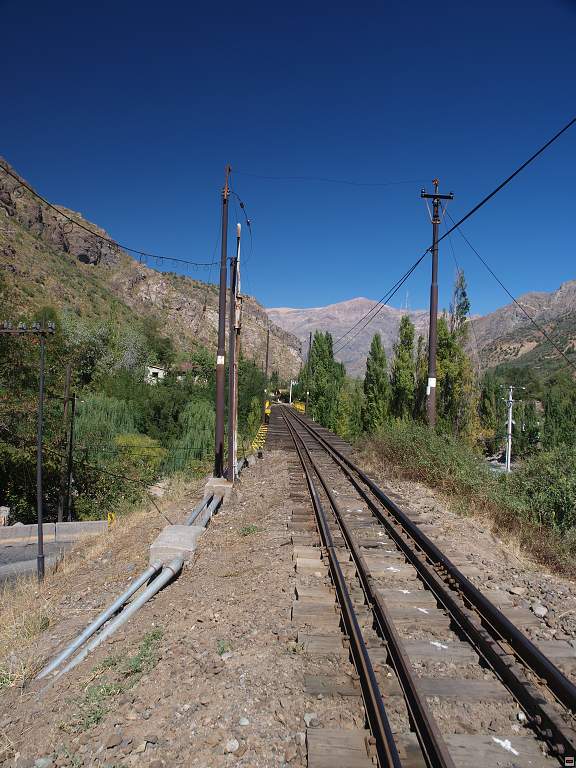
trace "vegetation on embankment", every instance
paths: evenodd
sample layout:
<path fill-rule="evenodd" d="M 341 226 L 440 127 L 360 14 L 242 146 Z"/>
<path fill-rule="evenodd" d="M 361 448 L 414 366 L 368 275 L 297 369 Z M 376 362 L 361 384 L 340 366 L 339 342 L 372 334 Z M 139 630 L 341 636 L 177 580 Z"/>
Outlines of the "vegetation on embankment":
<path fill-rule="evenodd" d="M 540 562 L 566 575 L 575 576 L 576 572 L 573 562 L 576 554 L 576 448 L 563 446 L 534 455 L 528 459 L 512 475 L 497 474 L 490 470 L 479 454 L 458 438 L 430 430 L 426 425 L 410 420 L 391 420 L 382 426 L 375 435 L 359 440 L 357 447 L 362 463 L 379 477 L 393 476 L 422 483 L 440 493 L 456 513 L 479 515 L 490 521 L 495 533 L 517 541 L 523 551 Z"/>
<path fill-rule="evenodd" d="M 153 503 L 149 500 L 133 508 L 132 514 L 118 518 L 106 533 L 77 543 L 71 550 L 67 551 L 56 569 L 47 569 L 44 583 L 38 584 L 35 574 L 23 576 L 0 584 L 0 697 L 7 688 L 20 688 L 36 674 L 54 652 L 53 641 L 49 636 L 56 626 L 70 618 L 70 614 L 86 608 L 85 625 L 94 616 L 93 609 L 102 610 L 112 599 L 126 589 L 128 582 L 148 566 L 149 546 L 169 520 L 176 522 L 182 519 L 182 511 L 191 509 L 200 497 L 203 484 L 202 480 L 185 481 L 180 477 L 173 477 L 166 486 L 164 496 Z M 73 622 L 63 625 L 60 643 L 69 640 L 84 627 Z M 2 742 L 0 738 L 0 763 L 2 759 Z"/>
<path fill-rule="evenodd" d="M 0 291 L 6 316 L 16 322 L 55 322 L 55 333 L 47 338 L 43 447 L 44 520 L 55 520 L 67 485 L 67 441 L 72 420 L 72 409 L 64 403 L 66 368 L 71 370 L 70 391 L 76 395 L 71 491 L 73 519 L 100 518 L 134 508 L 145 498 L 148 487 L 178 473 L 189 479 L 209 471 L 214 445 L 215 356 L 198 344 L 185 354 L 179 351 L 153 318 L 124 325 L 114 317 L 86 319 L 68 310 L 47 306 L 29 314 L 21 313 L 13 293 L 0 274 Z M 36 418 L 38 402 L 38 339 L 33 335 L 0 335 L 0 504 L 9 507 L 12 521 L 33 522 L 36 516 Z M 264 373 L 251 361 L 241 357 L 239 365 L 239 397 L 238 418 L 240 450 L 256 435 L 266 383 Z M 150 379 L 150 365 L 154 366 L 159 378 Z"/>

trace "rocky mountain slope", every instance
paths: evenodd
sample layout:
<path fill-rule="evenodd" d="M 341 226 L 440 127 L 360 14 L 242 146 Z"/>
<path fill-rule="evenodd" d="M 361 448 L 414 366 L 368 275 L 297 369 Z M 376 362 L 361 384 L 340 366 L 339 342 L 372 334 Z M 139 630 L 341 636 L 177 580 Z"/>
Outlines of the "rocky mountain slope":
<path fill-rule="evenodd" d="M 0 272 L 5 276 L 23 314 L 42 305 L 51 304 L 60 309 L 68 309 L 87 317 L 114 317 L 119 323 L 151 315 L 159 321 L 166 334 L 172 337 L 178 349 L 184 354 L 199 342 L 214 349 L 217 331 L 218 298 L 216 287 L 170 272 L 161 272 L 139 263 L 117 246 L 106 242 L 76 226 L 42 203 L 14 179 L 1 170 L 10 166 L 0 158 Z M 268 317 L 265 310 L 254 298 L 247 296 L 244 301 L 242 340 L 242 352 L 259 364 L 264 362 Z M 277 370 L 283 378 L 295 376 L 300 368 L 300 343 L 294 335 L 270 323 L 270 371 Z M 84 219 L 80 213 L 58 208 L 92 231 L 107 236 L 105 231 Z"/>
<path fill-rule="evenodd" d="M 518 365 L 530 365 L 545 375 L 565 364 L 557 350 L 543 336 L 515 304 L 511 303 L 485 316 L 475 317 L 471 320 L 473 327 L 468 335 L 469 350 L 474 358 L 478 357 L 482 368 L 491 368 L 503 363 Z M 376 302 L 365 298 L 357 298 L 323 307 L 302 309 L 274 308 L 268 310 L 269 317 L 277 324 L 298 337 L 306 354 L 309 333 L 318 330 L 331 332 L 338 350 L 337 340 L 373 307 Z M 522 295 L 518 300 L 528 313 L 547 332 L 562 351 L 576 359 L 576 281 L 568 281 L 553 292 L 533 292 Z M 407 313 L 416 327 L 416 335 L 428 336 L 428 310 L 404 311 L 384 305 L 371 323 L 361 330 L 363 322 L 346 338 L 352 342 L 337 354 L 337 358 L 345 364 L 350 375 L 359 376 L 364 374 L 366 358 L 372 337 L 376 332 L 380 333 L 387 355 L 392 355 L 401 317 Z"/>
<path fill-rule="evenodd" d="M 485 316 L 474 319 L 474 338 L 470 338 L 470 343 L 477 343 L 484 366 L 490 368 L 503 363 L 515 365 L 527 365 L 545 374 L 566 365 L 556 348 L 538 330 L 515 304 L 511 303 Z M 519 297 L 518 301 L 526 311 L 547 334 L 569 359 L 576 360 L 576 279 L 564 283 L 554 292 L 530 292 Z"/>
<path fill-rule="evenodd" d="M 267 310 L 270 318 L 273 322 L 298 337 L 302 343 L 303 354 L 307 354 L 309 333 L 317 330 L 330 332 L 334 339 L 336 349 L 338 349 L 337 340 L 373 307 L 376 302 L 365 298 L 356 298 L 350 300 L 322 307 L 304 309 L 272 308 Z M 374 333 L 380 333 L 386 352 L 390 356 L 397 337 L 401 317 L 407 313 L 415 325 L 417 335 L 421 333 L 427 335 L 428 311 L 406 311 L 384 306 L 372 322 L 362 329 L 363 322 L 345 339 L 352 342 L 335 355 L 345 365 L 350 376 L 363 376 L 368 350 Z"/>

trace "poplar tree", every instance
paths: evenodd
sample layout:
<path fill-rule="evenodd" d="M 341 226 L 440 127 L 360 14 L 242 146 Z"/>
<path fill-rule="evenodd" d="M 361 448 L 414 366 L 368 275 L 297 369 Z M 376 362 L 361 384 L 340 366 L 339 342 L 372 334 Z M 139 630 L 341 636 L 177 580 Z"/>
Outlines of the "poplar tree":
<path fill-rule="evenodd" d="M 398 340 L 394 347 L 394 355 L 390 380 L 391 398 L 391 410 L 394 416 L 405 419 L 412 416 L 414 408 L 416 379 L 416 372 L 414 354 L 414 344 L 415 328 L 408 316 L 403 316 L 400 324 Z"/>
<path fill-rule="evenodd" d="M 369 433 L 375 433 L 385 422 L 389 415 L 390 405 L 390 387 L 387 370 L 387 361 L 385 351 L 382 345 L 380 334 L 375 334 L 372 340 L 368 358 L 363 390 L 365 398 L 362 414 L 362 421 L 364 430 Z"/>
<path fill-rule="evenodd" d="M 470 309 L 470 301 L 467 292 L 467 286 L 463 270 L 458 269 L 457 274 L 453 288 L 452 298 L 450 306 L 449 323 L 450 333 L 459 338 L 465 339 L 467 334 L 467 328 L 466 323 Z"/>
<path fill-rule="evenodd" d="M 306 385 L 310 393 L 309 401 L 312 417 L 319 423 L 329 429 L 335 430 L 337 425 L 338 396 L 345 377 L 345 370 L 343 365 L 334 359 L 332 334 L 317 331 L 314 336 L 311 350 L 304 372 Z"/>

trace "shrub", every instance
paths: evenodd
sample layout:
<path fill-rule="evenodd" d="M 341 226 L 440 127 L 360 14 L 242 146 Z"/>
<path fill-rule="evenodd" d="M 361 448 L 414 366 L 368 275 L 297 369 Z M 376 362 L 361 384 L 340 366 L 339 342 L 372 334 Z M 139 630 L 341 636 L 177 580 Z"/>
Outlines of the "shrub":
<path fill-rule="evenodd" d="M 565 445 L 530 457 L 508 480 L 508 485 L 512 494 L 518 498 L 529 513 L 533 521 L 565 532 L 576 526 L 576 447 Z"/>

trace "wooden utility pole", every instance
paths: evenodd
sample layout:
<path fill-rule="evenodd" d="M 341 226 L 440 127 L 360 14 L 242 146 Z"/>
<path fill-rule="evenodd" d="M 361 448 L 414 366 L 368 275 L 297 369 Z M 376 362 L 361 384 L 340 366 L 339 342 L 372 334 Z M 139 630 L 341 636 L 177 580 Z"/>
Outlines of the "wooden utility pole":
<path fill-rule="evenodd" d="M 64 390 L 63 413 L 63 434 L 64 436 L 63 445 L 68 453 L 69 434 L 68 423 L 68 417 L 70 394 L 71 372 L 71 364 L 67 364 L 65 375 Z M 66 476 L 67 460 L 63 456 L 61 461 L 60 484 L 60 490 L 59 494 L 57 518 L 58 522 L 62 522 L 64 518 L 65 497 L 66 489 Z"/>
<path fill-rule="evenodd" d="M 265 417 L 266 403 L 268 392 L 267 388 L 268 384 L 269 355 L 270 330 L 268 326 L 267 330 L 266 343 L 265 364 L 265 368 L 264 370 L 265 380 L 264 399 L 262 407 L 262 423 L 266 422 L 265 421 Z"/>
<path fill-rule="evenodd" d="M 440 221 L 439 210 L 441 200 L 453 200 L 454 194 L 443 195 L 438 193 L 439 181 L 433 179 L 434 193 L 426 193 L 425 189 L 421 189 L 421 198 L 433 200 L 433 207 L 432 221 L 433 229 L 432 260 L 432 275 L 430 297 L 430 311 L 428 357 L 427 406 L 427 418 L 429 426 L 434 427 L 436 423 L 436 367 L 438 296 L 438 233 Z"/>
<path fill-rule="evenodd" d="M 308 416 L 309 401 L 309 397 L 310 375 L 311 371 L 310 366 L 310 358 L 312 343 L 312 333 L 310 330 L 309 335 L 309 343 L 307 361 L 306 393 L 305 412 Z"/>
<path fill-rule="evenodd" d="M 222 477 L 224 472 L 224 420 L 225 398 L 225 352 L 226 318 L 227 263 L 227 241 L 229 186 L 230 165 L 227 165 L 225 171 L 225 182 L 222 194 L 222 219 L 221 230 L 222 234 L 219 291 L 219 311 L 218 340 L 216 366 L 216 408 L 215 431 L 215 452 L 214 477 Z"/>
<path fill-rule="evenodd" d="M 229 397 L 228 420 L 228 468 L 227 479 L 232 482 L 237 478 L 237 423 L 238 401 L 238 363 L 241 320 L 241 300 L 239 296 L 240 284 L 240 254 L 241 224 L 237 223 L 237 235 L 236 256 L 232 261 L 230 279 L 230 305 L 229 328 Z"/>

